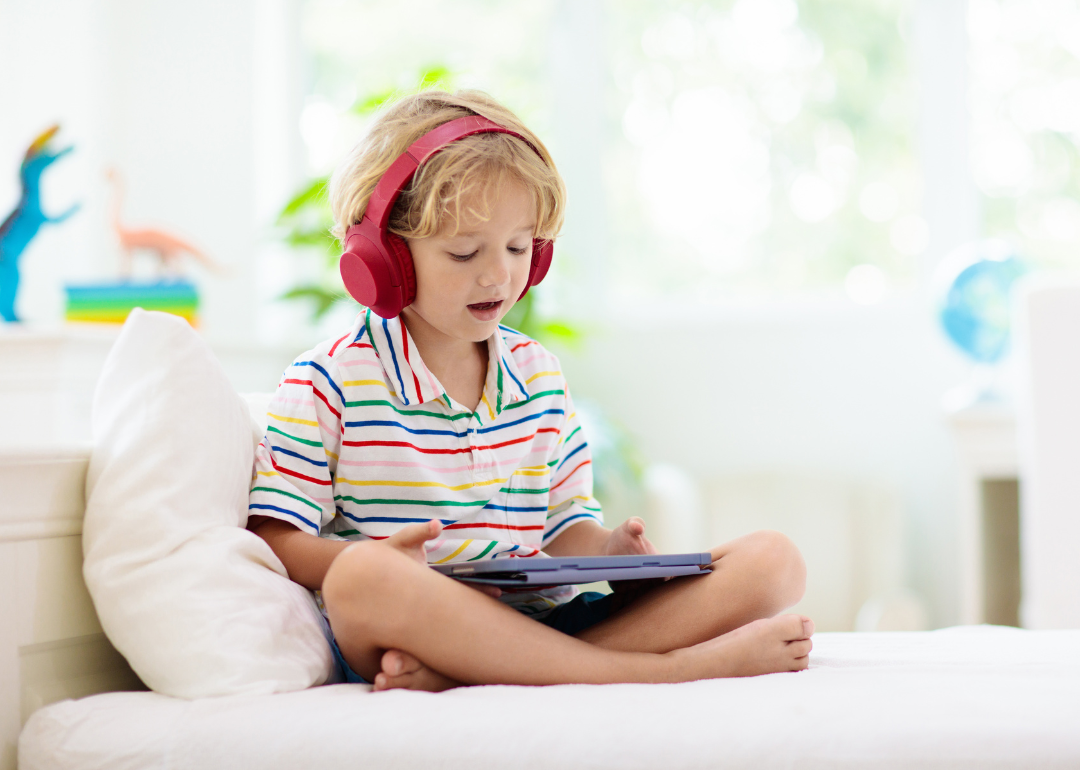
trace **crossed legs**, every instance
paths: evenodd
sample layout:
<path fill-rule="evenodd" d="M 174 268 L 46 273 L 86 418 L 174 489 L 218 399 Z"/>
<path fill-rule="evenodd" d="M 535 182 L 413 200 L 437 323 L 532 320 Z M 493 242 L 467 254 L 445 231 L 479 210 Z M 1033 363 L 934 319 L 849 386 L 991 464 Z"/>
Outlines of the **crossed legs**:
<path fill-rule="evenodd" d="M 663 583 L 645 593 L 604 621 L 572 638 L 532 620 L 492 598 L 424 567 L 401 551 L 371 542 L 356 543 L 335 559 L 323 583 L 323 594 L 336 640 L 351 668 L 373 682 L 379 674 L 382 687 L 440 689 L 457 684 L 531 684 L 682 681 L 725 676 L 740 676 L 806 668 L 813 625 L 800 615 L 773 616 L 802 598 L 806 571 L 795 545 L 778 533 L 758 532 L 713 549 L 713 574 Z"/>

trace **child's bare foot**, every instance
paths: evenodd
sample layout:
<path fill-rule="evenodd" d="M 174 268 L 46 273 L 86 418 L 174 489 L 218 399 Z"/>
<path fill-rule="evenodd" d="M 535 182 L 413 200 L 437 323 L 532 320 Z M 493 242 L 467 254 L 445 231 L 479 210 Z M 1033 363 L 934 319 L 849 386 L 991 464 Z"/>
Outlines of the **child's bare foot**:
<path fill-rule="evenodd" d="M 389 650 L 383 654 L 381 661 L 382 670 L 376 676 L 374 682 L 374 690 L 407 689 L 437 692 L 459 686 L 460 684 L 427 667 L 410 654 L 399 650 Z"/>
<path fill-rule="evenodd" d="M 807 669 L 814 625 L 810 619 L 800 615 L 789 614 L 771 618 L 757 620 L 706 642 L 670 653 L 680 664 L 680 674 L 688 680 L 711 678 L 753 676 L 770 673 Z"/>

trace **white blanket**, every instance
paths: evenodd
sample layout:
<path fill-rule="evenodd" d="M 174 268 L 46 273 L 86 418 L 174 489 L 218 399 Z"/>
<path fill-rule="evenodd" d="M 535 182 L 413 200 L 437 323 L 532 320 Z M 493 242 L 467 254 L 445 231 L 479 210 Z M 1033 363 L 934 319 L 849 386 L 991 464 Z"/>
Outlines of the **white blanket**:
<path fill-rule="evenodd" d="M 177 770 L 333 768 L 639 768 L 978 768 L 1080 768 L 1080 631 L 1025 631 L 988 626 L 906 634 L 819 634 L 808 672 L 672 685 L 637 685 L 467 688 L 436 695 L 407 692 L 371 693 L 362 685 L 339 685 L 286 694 L 230 697 L 185 701 L 150 693 L 111 693 L 52 705 L 32 715 L 19 741 L 21 770 L 92 768 Z"/>

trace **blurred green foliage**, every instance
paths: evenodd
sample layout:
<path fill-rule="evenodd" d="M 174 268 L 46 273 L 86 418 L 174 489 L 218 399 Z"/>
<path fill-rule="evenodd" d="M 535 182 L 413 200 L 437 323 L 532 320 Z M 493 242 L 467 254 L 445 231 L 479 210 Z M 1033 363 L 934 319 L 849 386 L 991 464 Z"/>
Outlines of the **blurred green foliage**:
<path fill-rule="evenodd" d="M 290 198 L 278 216 L 276 224 L 282 233 L 282 239 L 300 258 L 320 260 L 316 280 L 293 287 L 282 295 L 281 299 L 306 301 L 310 304 L 313 320 L 317 321 L 339 302 L 352 302 L 341 282 L 337 266 L 342 247 L 330 231 L 333 224 L 328 198 L 329 176 L 319 176 L 309 181 Z M 370 117 L 385 104 L 404 94 L 400 89 L 384 89 L 359 97 L 349 109 L 352 114 L 362 117 Z M 434 87 L 453 88 L 453 74 L 444 65 L 433 65 L 423 69 L 416 79 L 416 91 Z"/>
<path fill-rule="evenodd" d="M 337 303 L 350 301 L 336 269 L 340 248 L 337 240 L 329 231 L 333 223 L 327 198 L 328 177 L 321 177 L 311 181 L 290 199 L 279 215 L 276 224 L 282 231 L 282 239 L 299 259 L 318 259 L 320 263 L 316 280 L 293 287 L 282 295 L 281 299 L 307 301 L 311 306 L 313 320 L 318 321 Z"/>
<path fill-rule="evenodd" d="M 609 67 L 614 79 L 611 150 L 623 168 L 613 170 L 608 192 L 620 226 L 612 233 L 616 251 L 627 256 L 619 279 L 660 292 L 709 286 L 723 293 L 741 287 L 756 290 L 810 290 L 840 283 L 853 266 L 870 262 L 901 284 L 913 279 L 919 266 L 913 249 L 899 250 L 892 227 L 900 220 L 921 215 L 921 175 L 916 154 L 917 94 L 908 39 L 914 0 L 806 0 L 751 3 L 732 0 L 688 0 L 675 4 L 620 0 L 618 12 L 607 15 Z M 744 241 L 724 241 L 725 230 L 740 228 L 719 210 L 714 221 L 687 221 L 684 232 L 717 229 L 717 247 L 656 225 L 655 208 L 637 175 L 646 155 L 661 155 L 673 165 L 678 151 L 669 148 L 677 115 L 712 104 L 723 106 L 730 121 L 716 127 L 716 135 L 743 142 L 764 157 L 746 175 L 747 189 L 765 189 Z M 820 181 L 833 203 L 818 217 L 800 216 L 793 202 L 793 184 L 808 176 Z M 894 211 L 872 220 L 864 214 L 859 196 L 872 184 L 885 185 L 895 196 Z M 646 111 L 662 128 L 656 137 L 632 143 L 624 137 L 627 118 Z M 659 257 L 679 266 L 657 277 L 652 267 Z M 732 180 L 745 171 L 737 162 L 729 166 Z M 702 130 L 699 141 L 709 142 L 708 131 Z M 733 185 L 719 174 L 717 185 Z"/>
<path fill-rule="evenodd" d="M 1076 108 L 1080 92 L 1080 49 L 1076 32 L 1080 9 L 1076 0 L 1057 3 L 1033 3 L 1014 0 L 986 0 L 971 4 L 968 12 L 972 175 L 979 190 L 983 234 L 1012 242 L 1025 259 L 1039 265 L 1075 269 L 1080 263 L 1077 241 L 1080 237 L 1080 112 Z"/>

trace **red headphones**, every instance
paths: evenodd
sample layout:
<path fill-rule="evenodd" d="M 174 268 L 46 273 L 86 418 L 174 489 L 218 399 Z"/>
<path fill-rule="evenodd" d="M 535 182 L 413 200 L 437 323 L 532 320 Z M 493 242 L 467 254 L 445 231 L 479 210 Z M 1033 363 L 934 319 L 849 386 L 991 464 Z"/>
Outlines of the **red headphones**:
<path fill-rule="evenodd" d="M 519 134 L 481 116 L 469 116 L 450 121 L 429 132 L 411 145 L 386 171 L 373 191 L 361 222 L 348 227 L 339 267 L 344 284 L 351 296 L 383 318 L 393 318 L 414 301 L 416 294 L 416 280 L 411 253 L 405 239 L 386 230 L 393 205 L 422 163 L 450 143 L 477 133 L 507 133 L 525 141 L 531 149 L 543 158 L 535 146 Z M 553 252 L 553 241 L 534 238 L 529 278 L 522 298 L 530 287 L 540 283 L 548 272 Z"/>

